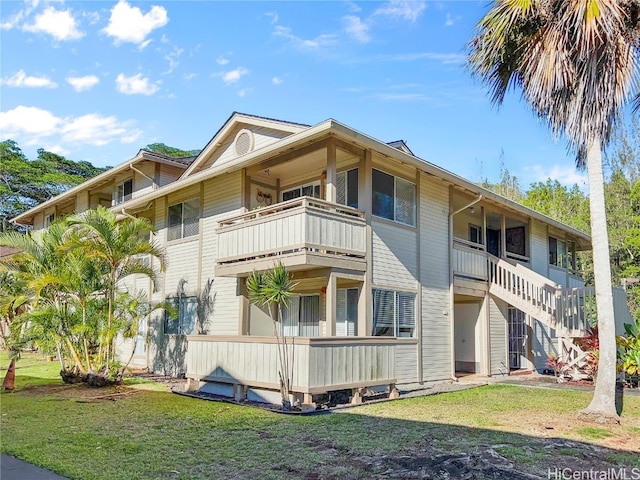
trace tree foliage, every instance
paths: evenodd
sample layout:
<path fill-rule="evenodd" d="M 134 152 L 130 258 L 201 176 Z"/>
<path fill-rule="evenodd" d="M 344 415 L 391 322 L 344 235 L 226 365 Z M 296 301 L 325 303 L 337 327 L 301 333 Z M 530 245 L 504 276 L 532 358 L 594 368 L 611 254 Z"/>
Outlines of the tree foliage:
<path fill-rule="evenodd" d="M 45 230 L 24 233 L 12 231 L 0 233 L 0 245 L 17 248 L 21 251 L 2 261 L 3 277 L 8 280 L 0 290 L 0 302 L 2 317 L 10 332 L 2 332 L 9 347 L 32 343 L 45 353 L 56 354 L 62 364 L 61 376 L 66 380 L 89 374 L 112 379 L 123 372 L 115 360 L 115 338 L 120 333 L 126 338 L 136 337 L 139 320 L 149 313 L 150 309 L 141 298 L 142 292 L 127 292 L 125 278 L 133 274 L 154 278 L 156 273 L 145 259 L 154 257 L 163 265 L 162 254 L 151 241 L 149 235 L 154 229 L 148 220 L 130 217 L 119 220 L 114 213 L 101 207 L 76 216 L 67 217 L 54 222 Z"/>
<path fill-rule="evenodd" d="M 200 152 L 200 150 L 188 150 L 188 151 L 165 145 L 164 143 L 154 143 L 146 146 L 145 149 L 149 151 L 171 157 L 179 158 L 192 157 L 197 156 Z"/>
<path fill-rule="evenodd" d="M 99 168 L 86 161 L 75 162 L 57 154 L 40 149 L 37 150 L 38 155 L 35 160 L 28 160 L 16 142 L 12 140 L 6 140 L 0 143 L 0 231 L 14 230 L 15 226 L 9 223 L 10 219 L 106 170 L 106 168 Z"/>

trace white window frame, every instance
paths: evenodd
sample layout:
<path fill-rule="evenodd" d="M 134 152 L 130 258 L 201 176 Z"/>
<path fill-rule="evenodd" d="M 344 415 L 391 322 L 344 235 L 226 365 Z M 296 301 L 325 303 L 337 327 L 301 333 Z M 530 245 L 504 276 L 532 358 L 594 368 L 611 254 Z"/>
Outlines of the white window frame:
<path fill-rule="evenodd" d="M 296 190 L 300 190 L 300 195 L 294 198 L 302 198 L 302 189 L 306 187 L 312 187 L 315 193 L 315 187 L 320 187 L 320 191 L 318 197 L 313 196 L 313 198 L 321 198 L 322 194 L 321 189 L 321 184 L 320 179 L 316 181 L 310 182 L 296 186 L 297 187 L 287 188 L 286 190 L 282 190 L 280 194 L 280 200 L 284 202 L 284 196 L 285 194 Z M 289 199 L 292 200 L 294 199 Z"/>
<path fill-rule="evenodd" d="M 133 178 L 129 178 L 116 185 L 115 189 L 114 198 L 114 204 L 117 205 L 125 202 L 131 199 L 133 196 L 134 185 Z M 131 193 L 127 195 L 123 192 L 125 192 L 125 184 L 131 182 Z"/>
<path fill-rule="evenodd" d="M 548 253 L 549 257 L 548 260 L 549 265 L 562 269 L 568 269 L 568 258 L 567 241 L 552 235 L 549 235 L 548 240 Z M 550 254 L 552 253 L 549 244 L 552 238 L 556 241 L 556 245 L 555 254 L 556 262 L 551 262 Z M 564 256 L 561 255 L 561 250 L 558 248 L 560 244 L 564 244 Z"/>
<path fill-rule="evenodd" d="M 341 288 L 337 289 L 336 314 L 336 336 L 358 336 L 358 320 L 357 316 L 358 310 L 357 306 L 359 297 L 359 288 Z M 349 317 L 349 293 L 353 295 L 355 291 L 355 299 L 356 313 L 355 318 L 351 319 Z"/>
<path fill-rule="evenodd" d="M 416 183 L 412 182 L 401 177 L 397 176 L 376 168 L 371 170 L 393 177 L 393 218 L 378 215 L 373 212 L 374 199 L 373 196 L 375 193 L 373 187 L 373 180 L 372 183 L 372 215 L 375 217 L 393 221 L 400 224 L 415 227 L 417 220 L 417 204 L 418 200 L 417 195 L 417 188 Z M 398 198 L 397 191 L 398 181 L 404 182 L 413 186 L 414 198 L 413 209 L 411 223 L 409 223 L 402 221 L 397 218 L 397 212 Z M 372 177 L 373 179 L 373 172 Z"/>
<path fill-rule="evenodd" d="M 469 241 L 478 245 L 484 245 L 484 241 L 483 230 L 481 226 L 474 224 L 470 224 L 468 225 L 469 233 Z M 476 237 L 479 241 L 475 242 L 473 241 L 472 236 L 472 231 L 476 231 Z"/>
<path fill-rule="evenodd" d="M 173 241 L 196 236 L 199 235 L 200 205 L 200 201 L 199 197 L 193 197 L 193 198 L 180 202 L 169 205 L 167 209 L 167 241 Z M 185 209 L 184 207 L 186 203 L 197 204 L 197 216 L 194 223 L 196 227 L 195 231 L 185 235 Z M 171 229 L 179 225 L 170 225 L 170 209 L 179 205 L 181 206 L 180 223 L 180 228 L 179 235 L 172 239 L 172 234 L 175 230 Z"/>
<path fill-rule="evenodd" d="M 348 200 L 350 192 L 348 178 L 349 180 L 349 173 L 356 171 L 356 179 L 359 179 L 359 172 L 357 167 L 355 168 L 351 168 L 341 171 L 337 173 L 336 183 L 338 184 L 342 182 L 344 186 L 344 198 L 340 198 L 339 192 L 338 185 L 336 185 L 336 203 L 348 206 L 352 208 L 358 208 L 359 202 L 359 185 L 356 181 L 356 198 L 354 204 L 349 205 Z"/>
<path fill-rule="evenodd" d="M 177 317 L 170 317 L 169 312 L 165 309 L 163 323 L 163 331 L 165 335 L 193 335 L 197 333 L 198 296 L 181 296 L 179 297 L 170 297 L 165 300 L 168 302 L 173 302 L 178 311 Z M 168 329 L 169 322 L 175 322 L 175 328 Z M 191 306 L 191 310 L 186 307 Z"/>
<path fill-rule="evenodd" d="M 289 300 L 289 304 L 287 308 L 283 309 L 283 317 L 279 324 L 279 331 L 280 335 L 285 336 L 296 337 L 300 336 L 301 320 L 302 299 L 312 298 L 317 299 L 318 305 L 318 315 L 317 324 L 303 325 L 302 326 L 314 328 L 318 331 L 316 336 L 320 336 L 320 318 L 321 310 L 320 294 L 301 294 L 299 295 L 293 295 Z M 297 312 L 287 312 L 294 304 L 297 309 Z"/>
<path fill-rule="evenodd" d="M 44 228 L 48 228 L 55 220 L 55 213 L 51 213 L 44 216 L 44 218 L 43 223 L 44 221 Z"/>
<path fill-rule="evenodd" d="M 390 336 L 398 338 L 415 338 L 416 332 L 416 325 L 417 321 L 416 314 L 416 306 L 415 304 L 417 296 L 415 292 L 400 291 L 381 288 L 374 288 L 372 292 L 372 302 L 374 302 L 374 307 L 372 311 L 375 313 L 375 291 L 383 291 L 393 293 L 394 300 L 393 307 L 393 317 L 392 321 L 393 325 L 393 335 L 377 335 L 376 332 L 375 317 L 373 327 L 372 336 Z M 412 311 L 413 317 L 412 322 L 407 323 L 406 320 L 404 327 L 400 325 L 400 313 L 399 309 L 400 303 L 400 297 L 411 297 L 413 302 Z M 411 328 L 411 334 L 407 335 L 400 331 L 403 328 Z"/>

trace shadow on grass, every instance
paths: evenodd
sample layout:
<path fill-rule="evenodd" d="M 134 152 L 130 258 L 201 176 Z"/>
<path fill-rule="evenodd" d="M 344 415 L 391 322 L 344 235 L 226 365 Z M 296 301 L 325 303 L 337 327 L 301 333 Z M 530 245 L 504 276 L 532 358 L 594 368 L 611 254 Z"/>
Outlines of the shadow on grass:
<path fill-rule="evenodd" d="M 337 413 L 307 417 L 282 416 L 262 410 L 156 392 L 145 392 L 111 402 L 89 404 L 70 401 L 48 402 L 47 388 L 34 387 L 43 393 L 39 398 L 19 392 L 2 396 L 2 450 L 71 478 L 115 479 L 170 478 L 184 479 L 239 478 L 337 479 L 342 478 L 502 478 L 525 479 L 535 475 L 544 478 L 557 470 L 586 471 L 626 468 L 630 479 L 631 468 L 640 468 L 640 459 L 637 453 L 598 446 L 557 436 L 540 426 L 541 431 L 531 435 L 484 428 L 388 417 L 428 412 L 433 402 L 429 397 L 366 406 Z M 457 399 L 452 398 L 452 408 L 464 408 Z M 621 427 L 611 430 L 623 440 Z M 513 415 L 526 415 L 514 406 Z"/>

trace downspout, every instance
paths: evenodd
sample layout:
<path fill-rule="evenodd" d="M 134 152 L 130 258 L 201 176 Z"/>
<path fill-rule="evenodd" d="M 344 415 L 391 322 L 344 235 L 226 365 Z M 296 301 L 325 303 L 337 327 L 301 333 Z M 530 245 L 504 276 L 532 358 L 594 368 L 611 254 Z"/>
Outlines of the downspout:
<path fill-rule="evenodd" d="M 483 195 L 479 195 L 477 199 L 453 212 L 449 216 L 449 269 L 450 291 L 449 306 L 450 328 L 450 347 L 452 380 L 457 382 L 458 380 L 455 374 L 455 345 L 454 322 L 454 309 L 455 305 L 454 298 L 454 282 L 453 267 L 452 263 L 453 259 L 453 249 L 454 245 L 453 236 L 453 217 L 457 214 L 471 207 L 479 202 L 483 199 Z"/>

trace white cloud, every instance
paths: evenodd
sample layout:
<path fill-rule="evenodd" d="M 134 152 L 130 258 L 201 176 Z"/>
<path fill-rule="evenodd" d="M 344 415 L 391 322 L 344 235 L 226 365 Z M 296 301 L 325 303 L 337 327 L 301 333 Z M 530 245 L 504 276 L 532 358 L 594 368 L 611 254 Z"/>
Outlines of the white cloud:
<path fill-rule="evenodd" d="M 216 63 L 220 65 L 225 65 L 229 63 L 229 60 L 226 58 L 222 56 L 221 56 L 216 59 Z"/>
<path fill-rule="evenodd" d="M 410 0 L 392 0 L 379 8 L 374 13 L 374 15 L 383 15 L 410 21 L 414 23 L 423 12 L 426 8 L 425 2 L 414 1 Z"/>
<path fill-rule="evenodd" d="M 348 63 L 367 63 L 390 62 L 404 62 L 422 60 L 430 60 L 438 62 L 445 65 L 461 64 L 465 62 L 466 58 L 464 54 L 452 53 L 422 52 L 417 53 L 397 54 L 386 54 L 367 56 L 361 56 L 348 60 Z"/>
<path fill-rule="evenodd" d="M 283 79 L 277 76 L 272 78 L 272 84 L 277 85 L 281 85 L 283 83 Z"/>
<path fill-rule="evenodd" d="M 172 73 L 179 64 L 178 60 L 183 51 L 185 50 L 177 47 L 173 47 L 175 48 L 164 58 L 169 62 L 169 67 L 167 71 L 162 74 L 168 74 Z"/>
<path fill-rule="evenodd" d="M 459 21 L 462 17 L 458 15 L 454 16 L 453 16 L 449 13 L 447 13 L 446 16 L 445 24 L 443 24 L 447 27 L 452 26 Z"/>
<path fill-rule="evenodd" d="M 27 75 L 24 70 L 20 70 L 12 76 L 8 78 L 0 80 L 0 84 L 3 84 L 12 87 L 46 88 L 56 88 L 57 84 L 45 76 L 37 77 Z"/>
<path fill-rule="evenodd" d="M 103 146 L 115 139 L 118 138 L 124 143 L 130 143 L 132 137 L 136 132 L 129 129 L 127 124 L 130 122 L 119 122 L 115 116 L 104 116 L 93 113 L 70 119 L 65 119 L 64 125 L 60 130 L 63 140 L 67 142 L 82 144 L 88 144 L 98 146 Z M 139 136 L 141 132 L 136 135 Z"/>
<path fill-rule="evenodd" d="M 23 26 L 23 30 L 38 33 L 45 33 L 50 35 L 59 41 L 75 40 L 84 36 L 84 33 L 77 29 L 76 21 L 70 10 L 56 10 L 53 6 L 49 6 L 41 13 L 36 16 L 33 24 Z"/>
<path fill-rule="evenodd" d="M 193 73 L 184 74 L 183 78 L 188 81 L 191 80 L 197 76 L 197 73 L 191 72 Z"/>
<path fill-rule="evenodd" d="M 581 186 L 587 186 L 587 174 L 583 172 L 579 172 L 574 165 L 561 165 L 555 164 L 553 165 L 537 165 L 525 166 L 523 169 L 524 174 L 523 176 L 531 179 L 531 183 L 538 182 L 544 182 L 548 179 L 557 180 L 564 185 L 571 186 L 576 183 Z"/>
<path fill-rule="evenodd" d="M 240 80 L 241 77 L 249 73 L 248 69 L 241 67 L 220 74 L 224 83 L 228 85 L 235 83 Z"/>
<path fill-rule="evenodd" d="M 369 32 L 369 25 L 361 20 L 358 16 L 350 15 L 343 17 L 345 24 L 345 32 L 361 43 L 368 43 L 371 39 Z"/>
<path fill-rule="evenodd" d="M 45 144 L 43 148 L 47 151 L 50 152 L 60 155 L 66 156 L 71 152 L 60 145 L 49 145 Z"/>
<path fill-rule="evenodd" d="M 277 13 L 273 12 L 269 12 L 265 13 L 265 16 L 270 17 L 271 17 L 271 24 L 277 24 L 279 17 Z"/>
<path fill-rule="evenodd" d="M 77 117 L 58 117 L 49 111 L 34 107 L 20 106 L 6 112 L 0 112 L 0 138 L 13 138 L 30 145 L 45 143 L 48 151 L 64 154 L 69 152 L 60 144 L 83 144 L 97 146 L 102 146 L 114 141 L 119 141 L 123 143 L 131 143 L 141 136 L 142 132 L 136 128 L 134 121 L 121 121 L 115 116 L 104 116 L 97 113 L 88 114 Z M 50 138 L 49 143 L 41 140 L 46 137 Z"/>
<path fill-rule="evenodd" d="M 139 7 L 132 7 L 124 0 L 120 0 L 111 10 L 111 14 L 108 25 L 102 30 L 109 36 L 114 38 L 116 44 L 127 42 L 147 46 L 149 41 L 145 41 L 146 37 L 155 29 L 165 26 L 169 20 L 166 9 L 160 6 L 155 5 L 144 15 Z"/>
<path fill-rule="evenodd" d="M 152 95 L 158 91 L 159 87 L 158 83 L 151 83 L 148 77 L 143 77 L 141 73 L 139 73 L 130 77 L 126 77 L 122 72 L 116 77 L 116 87 L 118 92 L 128 95 L 140 94 L 145 95 Z"/>
<path fill-rule="evenodd" d="M 334 34 L 322 34 L 312 39 L 303 39 L 293 34 L 290 28 L 279 25 L 277 25 L 274 29 L 273 35 L 287 39 L 295 47 L 303 49 L 316 49 L 336 45 L 337 41 L 337 36 Z"/>
<path fill-rule="evenodd" d="M 28 17 L 31 13 L 39 4 L 39 0 L 29 0 L 24 2 L 26 4 L 24 8 L 18 11 L 12 15 L 6 20 L 0 24 L 0 29 L 9 30 L 19 25 L 25 17 Z M 5 2 L 5 7 L 7 5 Z"/>
<path fill-rule="evenodd" d="M 80 92 L 91 89 L 100 82 L 99 78 L 94 75 L 88 75 L 80 77 L 67 77 L 66 80 L 74 89 L 76 92 Z"/>
<path fill-rule="evenodd" d="M 57 132 L 61 119 L 54 116 L 51 112 L 35 107 L 20 106 L 5 112 L 0 112 L 0 138 L 11 138 L 23 134 L 33 137 L 50 136 Z"/>
<path fill-rule="evenodd" d="M 237 91 L 237 95 L 242 98 L 243 97 L 244 97 L 249 93 L 250 93 L 252 89 L 246 88 Z"/>

